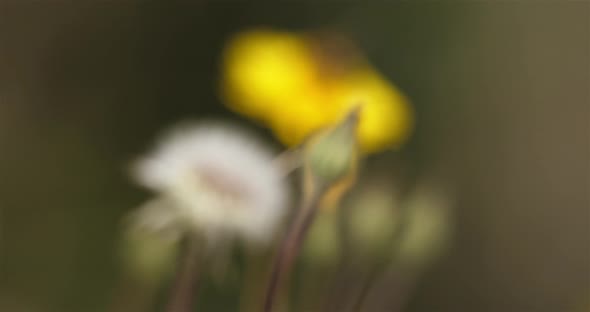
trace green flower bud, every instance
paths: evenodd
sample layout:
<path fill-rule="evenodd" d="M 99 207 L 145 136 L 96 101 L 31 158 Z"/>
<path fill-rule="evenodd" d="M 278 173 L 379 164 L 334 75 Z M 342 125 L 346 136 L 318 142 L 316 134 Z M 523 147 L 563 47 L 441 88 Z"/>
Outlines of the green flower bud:
<path fill-rule="evenodd" d="M 399 201 L 396 195 L 394 185 L 386 181 L 375 181 L 367 184 L 354 191 L 346 205 L 347 211 L 347 223 L 349 235 L 352 243 L 359 258 L 372 261 L 389 257 L 392 244 L 400 223 Z"/>
<path fill-rule="evenodd" d="M 334 265 L 339 260 L 341 243 L 338 221 L 339 222 L 337 211 L 328 211 L 324 210 L 319 212 L 307 235 L 307 238 L 303 247 L 303 258 L 315 264 L 330 266 Z"/>
<path fill-rule="evenodd" d="M 452 226 L 451 227 L 450 209 L 447 198 L 437 189 L 430 186 L 423 185 L 418 187 L 408 199 L 405 204 L 406 213 L 405 222 L 407 222 L 403 236 L 399 246 L 399 249 L 395 251 L 395 256 L 398 263 L 405 266 L 420 269 L 434 261 L 448 246 L 450 241 Z"/>
<path fill-rule="evenodd" d="M 157 233 L 142 230 L 128 231 L 125 238 L 122 249 L 122 257 L 126 271 L 135 278 L 144 283 L 151 284 L 156 283 L 173 272 L 178 246 L 177 242 L 166 237 L 163 237 Z"/>
<path fill-rule="evenodd" d="M 151 285 L 155 284 L 173 273 L 179 248 L 180 232 L 180 227 L 175 223 L 175 219 L 166 213 L 169 209 L 165 209 L 163 200 L 154 200 L 139 209 L 128 221 L 120 247 L 120 254 L 123 267 L 128 274 L 140 282 Z"/>
<path fill-rule="evenodd" d="M 329 187 L 353 173 L 356 169 L 357 155 L 356 129 L 358 122 L 359 114 L 359 110 L 357 109 L 350 113 L 346 119 L 335 127 L 319 133 L 309 141 L 304 152 L 304 164 L 312 179 L 321 187 Z"/>

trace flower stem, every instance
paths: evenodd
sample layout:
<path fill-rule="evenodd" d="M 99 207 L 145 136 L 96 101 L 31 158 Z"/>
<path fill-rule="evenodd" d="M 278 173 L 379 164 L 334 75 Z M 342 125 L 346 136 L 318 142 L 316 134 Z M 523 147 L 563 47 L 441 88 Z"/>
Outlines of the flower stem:
<path fill-rule="evenodd" d="M 184 254 L 180 256 L 178 268 L 172 288 L 169 301 L 165 311 L 168 312 L 187 312 L 191 311 L 196 298 L 194 293 L 199 277 L 198 267 L 199 249 L 194 240 L 187 236 L 184 242 Z"/>
<path fill-rule="evenodd" d="M 274 163 L 281 171 L 285 177 L 287 176 L 302 165 L 302 159 L 301 150 L 298 148 L 294 148 L 283 152 L 275 158 Z"/>
<path fill-rule="evenodd" d="M 298 253 L 304 238 L 316 214 L 318 204 L 321 192 L 316 191 L 304 197 L 300 209 L 298 210 L 296 218 L 283 241 L 281 248 L 274 262 L 271 278 L 267 288 L 264 307 L 264 312 L 272 312 L 273 307 L 276 300 L 277 294 L 285 280 L 287 280 L 292 269 L 295 257 Z"/>

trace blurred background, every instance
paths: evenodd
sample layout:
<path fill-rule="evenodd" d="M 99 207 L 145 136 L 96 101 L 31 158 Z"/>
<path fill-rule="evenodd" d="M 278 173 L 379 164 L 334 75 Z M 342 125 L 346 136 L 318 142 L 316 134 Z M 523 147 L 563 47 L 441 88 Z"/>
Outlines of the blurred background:
<path fill-rule="evenodd" d="M 147 198 L 146 192 L 132 185 L 125 170 L 130 161 L 149 146 L 159 131 L 181 120 L 215 117 L 243 120 L 220 104 L 218 92 L 220 54 L 227 37 L 240 30 L 261 25 L 296 31 L 327 29 L 343 33 L 353 39 L 376 67 L 399 86 L 411 99 L 417 114 L 416 132 L 396 158 L 403 158 L 410 176 L 433 175 L 449 183 L 454 195 L 456 228 L 452 248 L 423 276 L 405 311 L 588 311 L 590 304 L 590 170 L 589 165 L 590 3 L 585 1 L 441 2 L 389 4 L 383 1 L 372 4 L 345 2 L 270 4 L 266 2 L 226 3 L 152 1 L 147 3 L 8 1 L 0 2 L 0 311 L 105 311 L 118 278 L 116 250 L 120 232 L 120 218 Z"/>

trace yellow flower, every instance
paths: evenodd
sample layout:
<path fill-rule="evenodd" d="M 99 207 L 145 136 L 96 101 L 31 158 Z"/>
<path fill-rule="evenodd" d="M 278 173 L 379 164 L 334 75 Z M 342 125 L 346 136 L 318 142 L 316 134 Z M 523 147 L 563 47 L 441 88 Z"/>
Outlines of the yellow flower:
<path fill-rule="evenodd" d="M 239 34 L 229 42 L 224 54 L 222 93 L 226 104 L 237 112 L 261 122 L 270 128 L 280 141 L 289 146 L 300 144 L 307 136 L 321 128 L 333 125 L 347 115 L 352 108 L 360 105 L 362 109 L 357 135 L 362 152 L 369 153 L 400 145 L 410 134 L 413 123 L 413 116 L 407 100 L 397 88 L 383 77 L 369 64 L 355 54 L 355 58 L 332 55 L 336 49 L 323 49 L 322 42 L 316 38 L 292 33 L 267 30 L 254 30 Z"/>

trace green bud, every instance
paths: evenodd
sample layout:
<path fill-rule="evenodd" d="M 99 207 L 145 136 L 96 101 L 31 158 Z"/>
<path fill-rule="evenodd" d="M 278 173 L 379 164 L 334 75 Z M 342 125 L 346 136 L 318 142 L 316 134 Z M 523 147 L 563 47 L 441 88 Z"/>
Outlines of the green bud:
<path fill-rule="evenodd" d="M 337 211 L 331 211 L 321 210 L 317 216 L 308 233 L 303 249 L 303 258 L 315 264 L 330 266 L 334 265 L 338 261 L 340 254 L 340 243 L 341 245 L 338 221 L 338 216 Z"/>
<path fill-rule="evenodd" d="M 357 109 L 350 113 L 346 119 L 341 123 L 332 128 L 318 134 L 310 140 L 306 147 L 304 154 L 304 162 L 306 167 L 316 182 L 323 186 L 327 187 L 335 183 L 354 172 L 356 168 L 357 152 L 356 131 L 359 115 L 359 110 Z"/>
<path fill-rule="evenodd" d="M 430 186 L 422 185 L 417 188 L 410 196 L 405 204 L 406 213 L 405 222 L 407 222 L 403 236 L 399 248 L 395 253 L 396 259 L 399 263 L 407 267 L 419 269 L 427 265 L 436 259 L 449 245 L 451 234 L 451 228 L 450 208 L 447 199 L 441 191 Z"/>
<path fill-rule="evenodd" d="M 168 212 L 165 200 L 158 199 L 149 202 L 138 210 L 129 218 L 120 247 L 120 254 L 123 266 L 127 273 L 135 279 L 143 283 L 153 285 L 173 272 L 179 248 L 179 242 L 181 234 L 179 227 L 174 222 L 174 218 Z"/>
<path fill-rule="evenodd" d="M 347 224 L 350 237 L 359 258 L 373 260 L 389 258 L 392 243 L 400 222 L 399 209 L 399 202 L 393 185 L 385 181 L 379 181 L 377 182 L 371 182 L 354 191 L 349 198 L 346 206 L 347 212 Z"/>
<path fill-rule="evenodd" d="M 167 237 L 163 237 L 157 233 L 141 230 L 136 231 L 128 231 L 124 240 L 121 252 L 123 263 L 126 270 L 131 276 L 144 283 L 153 285 L 173 272 L 178 246 L 177 242 Z"/>

